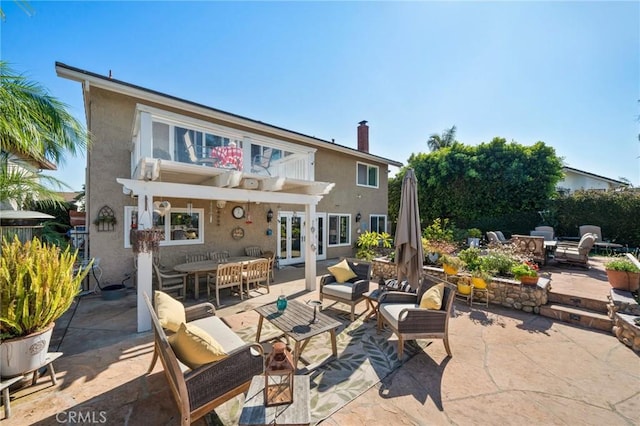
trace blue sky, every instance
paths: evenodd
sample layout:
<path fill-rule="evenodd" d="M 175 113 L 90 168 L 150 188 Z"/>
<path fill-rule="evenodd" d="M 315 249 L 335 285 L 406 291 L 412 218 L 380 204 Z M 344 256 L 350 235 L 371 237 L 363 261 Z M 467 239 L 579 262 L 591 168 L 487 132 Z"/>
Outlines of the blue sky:
<path fill-rule="evenodd" d="M 640 94 L 640 2 L 126 2 L 29 2 L 34 13 L 29 17 L 12 1 L 0 2 L 7 19 L 1 23 L 1 57 L 16 70 L 47 87 L 51 94 L 69 105 L 71 112 L 85 123 L 80 84 L 56 77 L 55 60 L 106 76 L 111 69 L 114 78 L 295 131 L 355 148 L 357 122 L 368 119 L 370 128 L 370 153 L 406 163 L 411 153 L 426 152 L 428 136 L 457 125 L 457 140 L 472 146 L 499 136 L 527 145 L 544 140 L 572 167 L 616 179 L 623 177 L 640 186 L 639 98 Z M 84 181 L 84 159 L 69 158 L 55 175 L 78 190 Z"/>

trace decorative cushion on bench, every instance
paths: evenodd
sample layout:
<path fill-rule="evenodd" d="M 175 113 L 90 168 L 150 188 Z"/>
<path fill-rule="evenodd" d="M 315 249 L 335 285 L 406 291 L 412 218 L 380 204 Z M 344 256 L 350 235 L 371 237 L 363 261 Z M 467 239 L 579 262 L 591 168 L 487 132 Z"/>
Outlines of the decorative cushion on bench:
<path fill-rule="evenodd" d="M 189 324 L 182 323 L 177 331 L 174 335 L 170 336 L 168 340 L 178 359 L 192 369 L 197 368 L 202 365 L 218 361 L 226 357 L 227 354 L 223 347 L 210 335 L 207 332 L 191 323 Z"/>
<path fill-rule="evenodd" d="M 385 289 L 392 291 L 400 291 L 410 293 L 416 293 L 416 290 L 412 289 L 410 285 L 406 280 L 400 281 L 396 279 L 389 279 L 385 281 Z"/>
<path fill-rule="evenodd" d="M 155 291 L 154 295 L 156 310 L 159 322 L 162 327 L 177 333 L 181 323 L 186 323 L 186 316 L 183 303 L 160 291 Z"/>
<path fill-rule="evenodd" d="M 346 259 L 344 259 L 337 264 L 327 268 L 331 274 L 335 277 L 336 281 L 340 283 L 344 283 L 354 278 L 357 278 L 357 274 L 351 269 Z"/>

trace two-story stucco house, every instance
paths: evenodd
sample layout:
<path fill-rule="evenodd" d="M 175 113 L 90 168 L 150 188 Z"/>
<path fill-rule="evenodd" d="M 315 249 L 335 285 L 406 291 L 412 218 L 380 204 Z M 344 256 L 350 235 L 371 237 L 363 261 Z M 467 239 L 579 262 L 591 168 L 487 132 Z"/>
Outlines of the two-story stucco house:
<path fill-rule="evenodd" d="M 220 110 L 56 62 L 58 76 L 82 83 L 88 131 L 92 134 L 92 145 L 87 155 L 86 186 L 86 205 L 90 255 L 100 258 L 104 281 L 118 284 L 135 266 L 129 238 L 131 228 L 164 230 L 164 239 L 160 244 L 160 258 L 165 265 L 183 263 L 186 254 L 226 250 L 232 255 L 242 255 L 246 246 L 258 246 L 275 252 L 281 265 L 305 262 L 306 288 L 314 290 L 316 278 L 315 260 L 353 255 L 353 246 L 360 232 L 366 230 L 389 231 L 387 220 L 389 166 L 400 167 L 400 162 L 380 157 L 369 152 L 368 125 L 362 121 L 357 129 L 357 148 L 351 148 Z M 138 291 L 151 291 L 151 264 L 138 256 Z M 139 330 L 141 318 L 139 297 Z"/>

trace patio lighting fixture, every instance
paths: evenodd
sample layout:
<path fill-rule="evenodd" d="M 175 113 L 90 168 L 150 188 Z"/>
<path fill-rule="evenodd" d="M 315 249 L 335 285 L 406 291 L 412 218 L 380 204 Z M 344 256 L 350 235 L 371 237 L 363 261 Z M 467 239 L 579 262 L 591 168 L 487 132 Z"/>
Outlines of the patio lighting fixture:
<path fill-rule="evenodd" d="M 273 349 L 266 362 L 266 367 L 264 373 L 265 380 L 264 393 L 265 406 L 272 406 L 293 403 L 294 376 L 295 370 L 291 353 L 283 342 L 278 342 L 273 344 Z"/>
<path fill-rule="evenodd" d="M 268 223 L 270 223 L 272 221 L 273 217 L 273 212 L 270 207 L 267 213 L 266 218 Z"/>
<path fill-rule="evenodd" d="M 355 217 L 355 219 L 356 223 L 360 222 L 361 218 L 362 217 L 360 212 L 358 212 Z"/>

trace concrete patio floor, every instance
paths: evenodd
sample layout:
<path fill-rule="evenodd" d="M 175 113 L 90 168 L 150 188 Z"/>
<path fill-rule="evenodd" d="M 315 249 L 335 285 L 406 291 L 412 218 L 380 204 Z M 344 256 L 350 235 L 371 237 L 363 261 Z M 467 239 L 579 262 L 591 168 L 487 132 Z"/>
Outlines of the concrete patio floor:
<path fill-rule="evenodd" d="M 454 357 L 447 358 L 442 341 L 437 340 L 386 378 L 324 421 L 322 425 L 388 425 L 557 424 L 632 425 L 640 423 L 640 357 L 610 334 L 576 327 L 533 314 L 497 307 L 470 307 L 457 301 L 449 326 L 450 342 Z M 12 418 L 3 420 L 3 424 L 27 425 L 87 424 L 134 425 L 178 425 L 179 418 L 161 366 L 157 364 L 151 375 L 146 375 L 153 349 L 151 333 L 136 333 L 136 299 L 132 290 L 124 299 L 107 302 L 94 295 L 84 297 L 57 323 L 50 350 L 65 353 L 55 364 L 59 384 L 53 386 L 47 375 L 40 378 L 37 384 L 12 393 Z M 252 308 L 274 300 L 282 291 L 290 298 L 315 299 L 318 293 L 304 291 L 304 268 L 289 267 L 278 271 L 270 293 L 240 302 L 237 298 L 222 299 L 226 305 L 216 312 L 235 329 L 254 323 L 257 317 Z M 564 289 L 590 297 L 606 299 L 609 289 L 600 259 L 595 258 L 591 269 L 549 267 L 553 290 Z M 318 263 L 318 275 L 322 275 L 335 260 Z M 362 313 L 366 305 L 360 304 L 356 312 Z"/>

